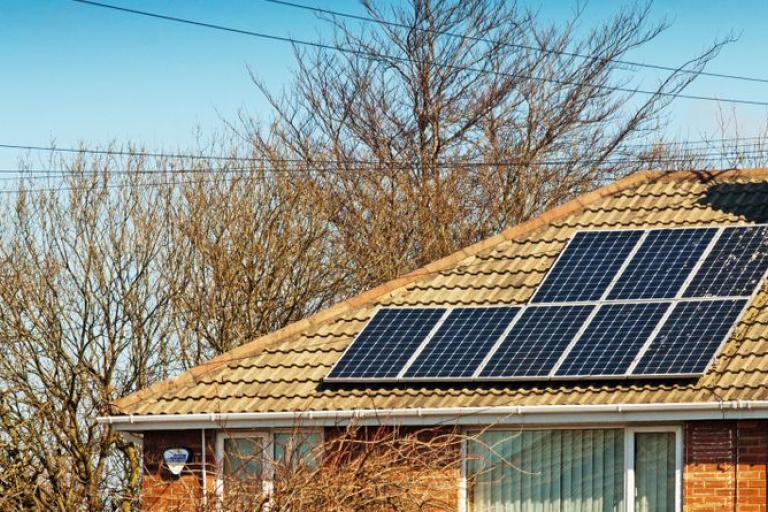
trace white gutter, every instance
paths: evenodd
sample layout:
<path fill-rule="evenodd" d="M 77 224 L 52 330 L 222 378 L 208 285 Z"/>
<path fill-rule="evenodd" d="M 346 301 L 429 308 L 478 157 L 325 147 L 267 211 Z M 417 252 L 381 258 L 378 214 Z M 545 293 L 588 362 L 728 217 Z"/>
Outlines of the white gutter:
<path fill-rule="evenodd" d="M 325 411 L 242 413 L 207 413 L 197 414 L 108 416 L 96 418 L 99 423 L 111 425 L 117 430 L 132 432 L 152 430 L 167 430 L 217 428 L 267 428 L 301 426 L 323 426 L 387 424 L 406 425 L 441 425 L 548 424 L 644 422 L 733 419 L 768 419 L 768 401 L 756 401 L 733 401 L 693 403 L 624 404 L 478 407 L 338 410 Z"/>

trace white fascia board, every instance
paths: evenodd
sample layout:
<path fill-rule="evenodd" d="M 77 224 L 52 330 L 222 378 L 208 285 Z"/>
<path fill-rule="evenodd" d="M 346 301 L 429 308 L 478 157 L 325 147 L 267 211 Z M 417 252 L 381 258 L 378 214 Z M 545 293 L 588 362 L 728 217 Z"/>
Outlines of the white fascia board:
<path fill-rule="evenodd" d="M 118 431 L 136 432 L 156 430 L 262 428 L 292 427 L 298 425 L 309 427 L 357 425 L 411 425 L 416 426 L 439 425 L 562 425 L 571 424 L 668 422 L 702 420 L 768 419 L 768 401 L 725 401 L 701 403 L 624 404 L 484 407 L 449 408 L 394 409 L 387 410 L 375 409 L 293 412 L 181 414 L 175 415 L 135 415 L 98 417 L 97 422 L 110 425 Z"/>

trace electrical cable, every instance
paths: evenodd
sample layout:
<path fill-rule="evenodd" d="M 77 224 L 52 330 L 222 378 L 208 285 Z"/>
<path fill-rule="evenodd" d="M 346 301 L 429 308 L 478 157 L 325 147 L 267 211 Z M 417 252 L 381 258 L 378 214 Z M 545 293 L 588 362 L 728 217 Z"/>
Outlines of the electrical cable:
<path fill-rule="evenodd" d="M 353 55 L 377 62 L 395 61 L 412 64 L 422 65 L 429 62 L 413 58 L 384 55 L 319 42 L 302 40 L 291 37 L 274 35 L 266 33 L 234 28 L 216 24 L 112 5 L 90 0 L 70 0 L 70 1 L 86 5 L 183 24 L 223 31 L 302 46 L 318 48 Z M 568 86 L 586 86 L 613 92 L 678 99 L 768 107 L 768 101 L 749 100 L 666 92 L 661 90 L 653 91 L 643 89 L 568 81 L 479 68 L 444 64 L 443 68 L 478 73 L 487 73 L 512 78 L 516 78 Z"/>
<path fill-rule="evenodd" d="M 283 0 L 260 0 L 264 2 L 309 11 L 321 14 L 352 19 L 368 23 L 372 23 L 410 30 L 447 36 L 464 40 L 494 44 L 500 43 L 488 38 L 460 34 L 453 32 L 412 26 L 397 22 L 375 18 L 370 16 L 357 15 L 333 10 L 310 6 Z M 691 70 L 689 69 L 617 59 L 605 59 L 606 61 L 634 68 L 644 68 L 672 72 L 694 73 L 703 76 L 768 84 L 768 79 L 738 75 Z M 594 56 L 566 51 L 542 48 L 516 43 L 501 43 L 505 46 L 534 51 L 541 53 L 560 55 L 588 60 L 596 58 Z"/>

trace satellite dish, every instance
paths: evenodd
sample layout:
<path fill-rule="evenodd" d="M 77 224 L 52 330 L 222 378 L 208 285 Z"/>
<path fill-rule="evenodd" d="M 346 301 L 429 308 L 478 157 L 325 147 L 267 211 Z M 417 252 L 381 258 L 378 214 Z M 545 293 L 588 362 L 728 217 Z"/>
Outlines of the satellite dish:
<path fill-rule="evenodd" d="M 163 459 L 170 472 L 174 475 L 178 476 L 183 470 L 185 466 L 191 459 L 192 454 L 191 449 L 180 447 L 166 449 L 163 453 Z"/>

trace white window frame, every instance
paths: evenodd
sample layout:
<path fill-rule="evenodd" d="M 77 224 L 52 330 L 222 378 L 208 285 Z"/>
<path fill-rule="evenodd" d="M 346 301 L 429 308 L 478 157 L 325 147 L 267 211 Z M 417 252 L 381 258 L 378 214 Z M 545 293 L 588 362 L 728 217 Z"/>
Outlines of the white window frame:
<path fill-rule="evenodd" d="M 267 479 L 267 475 L 271 475 L 272 467 L 270 452 L 272 449 L 272 436 L 270 432 L 266 431 L 234 431 L 232 432 L 218 432 L 216 439 L 216 495 L 221 501 L 224 496 L 224 462 L 225 458 L 224 449 L 224 443 L 225 439 L 247 438 L 249 439 L 256 438 L 261 440 L 262 451 L 261 455 L 262 465 L 262 482 L 263 492 L 268 493 L 271 489 L 272 480 L 271 476 Z"/>
<path fill-rule="evenodd" d="M 636 496 L 635 475 L 635 464 L 636 458 L 635 449 L 636 445 L 635 436 L 638 433 L 675 433 L 675 507 L 674 512 L 682 512 L 682 482 L 683 460 L 683 442 L 682 427 L 678 426 L 649 426 L 647 427 L 631 427 L 625 428 L 625 466 L 624 470 L 625 476 L 625 512 L 635 512 L 635 500 Z"/>
<path fill-rule="evenodd" d="M 220 501 L 224 498 L 224 440 L 234 438 L 260 438 L 262 443 L 262 472 L 263 492 L 270 495 L 273 489 L 274 477 L 275 438 L 275 434 L 294 434 L 298 435 L 318 433 L 322 444 L 325 440 L 325 430 L 321 428 L 281 428 L 268 430 L 252 430 L 218 431 L 216 438 L 216 475 L 215 494 Z M 319 455 L 323 457 L 324 453 Z"/>
<path fill-rule="evenodd" d="M 675 436 L 675 507 L 674 512 L 682 512 L 683 434 L 683 428 L 678 425 L 667 426 L 663 425 L 655 426 L 634 426 L 618 425 L 590 426 L 585 425 L 561 427 L 556 426 L 538 427 L 526 427 L 522 430 L 585 430 L 608 429 L 621 429 L 624 433 L 624 490 L 625 512 L 635 512 L 635 433 L 656 433 L 673 432 Z M 460 476 L 458 492 L 459 501 L 458 512 L 468 512 L 469 508 L 468 469 L 467 459 L 468 449 L 468 435 L 475 433 L 478 429 L 462 429 Z M 521 430 L 513 425 L 493 427 L 489 430 Z"/>
<path fill-rule="evenodd" d="M 271 445 L 272 450 L 271 456 L 274 461 L 275 457 L 275 435 L 280 434 L 293 434 L 297 435 L 318 434 L 320 438 L 321 447 L 323 450 L 320 454 L 320 461 L 325 455 L 324 449 L 325 437 L 325 428 L 278 428 L 271 431 Z"/>

